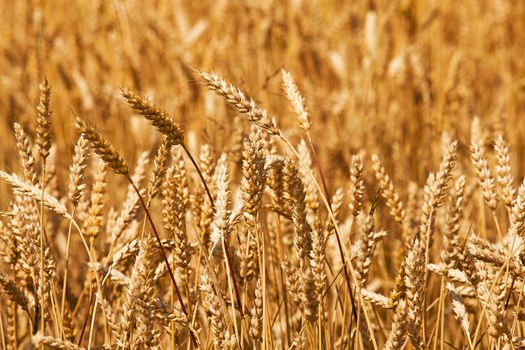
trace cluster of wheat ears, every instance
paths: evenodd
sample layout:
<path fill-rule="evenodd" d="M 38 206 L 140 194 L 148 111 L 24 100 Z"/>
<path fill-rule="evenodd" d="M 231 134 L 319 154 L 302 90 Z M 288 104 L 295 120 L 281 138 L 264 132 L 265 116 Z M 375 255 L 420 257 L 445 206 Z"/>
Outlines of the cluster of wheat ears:
<path fill-rule="evenodd" d="M 253 125 L 243 141 L 240 184 L 232 184 L 229 158 L 204 144 L 196 161 L 185 144 L 184 131 L 170 115 L 139 94 L 124 88 L 120 94 L 134 112 L 149 120 L 158 132 L 161 142 L 153 157 L 144 151 L 132 172 L 116 148 L 92 125 L 77 115 L 75 124 L 79 134 L 69 170 L 68 193 L 60 193 L 46 164 L 53 141 L 51 137 L 50 85 L 46 79 L 41 85 L 35 123 L 37 156 L 33 151 L 33 141 L 19 124 L 13 124 L 23 175 L 0 171 L 0 178 L 12 187 L 12 199 L 0 222 L 1 252 L 8 270 L 0 274 L 0 283 L 9 299 L 2 307 L 1 338 L 6 349 L 15 349 L 24 343 L 61 349 L 102 348 L 158 348 L 162 346 L 205 348 L 346 347 L 400 349 L 410 342 L 413 348 L 424 349 L 434 339 L 442 339 L 446 320 L 454 318 L 462 334 L 462 347 L 474 349 L 481 340 L 497 348 L 525 348 L 521 325 L 524 265 L 525 182 L 516 190 L 511 172 L 509 149 L 501 134 L 494 142 L 496 168 L 491 169 L 478 118 L 472 122 L 470 155 L 478 180 L 470 183 L 455 169 L 458 142 L 444 137 L 442 162 L 429 176 L 422 190 L 410 186 L 408 203 L 404 204 L 377 154 L 372 155 L 370 170 L 360 154 L 352 156 L 348 186 L 337 189 L 331 197 L 310 136 L 312 121 L 291 73 L 282 70 L 282 87 L 306 139 L 296 146 L 283 135 L 275 118 L 233 85 L 214 74 L 197 73 L 205 86 L 219 95 Z M 462 231 L 465 205 L 479 191 L 493 219 L 499 243 L 486 240 L 487 232 Z M 382 258 L 374 253 L 383 240 L 400 240 L 395 256 L 397 275 L 383 285 L 369 283 L 371 263 Z M 109 172 L 125 178 L 130 187 L 120 210 L 105 207 Z M 399 227 L 387 231 L 375 224 L 375 206 L 383 200 Z M 366 199 L 364 177 L 365 171 L 372 170 L 381 193 Z M 508 213 L 504 223 L 498 210 Z M 92 173 L 92 182 L 86 181 L 85 173 Z M 64 234 L 65 244 L 56 237 Z M 353 240 L 350 231 L 359 233 Z"/>
<path fill-rule="evenodd" d="M 0 350 L 46 349 L 525 349 L 525 162 L 525 77 L 525 2 L 500 0 L 322 0 L 235 1 L 129 0 L 0 0 Z"/>

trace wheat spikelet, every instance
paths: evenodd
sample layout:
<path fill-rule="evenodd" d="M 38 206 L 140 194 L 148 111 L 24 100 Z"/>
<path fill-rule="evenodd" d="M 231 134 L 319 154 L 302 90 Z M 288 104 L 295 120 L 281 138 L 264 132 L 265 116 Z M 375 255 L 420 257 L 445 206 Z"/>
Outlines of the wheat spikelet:
<path fill-rule="evenodd" d="M 270 118 L 267 111 L 257 106 L 253 100 L 246 97 L 241 91 L 231 84 L 229 85 L 221 78 L 217 74 L 213 73 L 199 72 L 199 74 L 206 86 L 221 96 L 240 113 L 246 114 L 249 120 L 258 126 L 266 130 L 273 135 L 279 135 L 280 132 L 274 120 Z"/>
<path fill-rule="evenodd" d="M 91 195 L 91 204 L 89 208 L 88 215 L 84 225 L 85 234 L 93 240 L 101 233 L 103 224 L 103 214 L 105 199 L 107 182 L 106 181 L 107 166 L 105 162 L 101 160 L 99 160 L 95 174 L 93 189 Z"/>
<path fill-rule="evenodd" d="M 400 223 L 402 223 L 404 219 L 405 212 L 403 208 L 403 204 L 397 192 L 395 191 L 393 183 L 389 176 L 387 175 L 385 170 L 380 161 L 378 156 L 374 154 L 372 157 L 374 171 L 382 191 L 382 194 L 385 199 L 393 217 Z"/>
<path fill-rule="evenodd" d="M 500 133 L 496 139 L 495 146 L 495 151 L 497 159 L 496 172 L 496 181 L 498 185 L 500 192 L 500 198 L 505 204 L 509 210 L 511 208 L 515 193 L 516 192 L 513 186 L 513 179 L 510 162 L 510 158 L 509 149 L 502 135 Z"/>
<path fill-rule="evenodd" d="M 525 272 L 525 268 L 516 255 L 520 248 L 520 244 L 516 243 L 512 250 L 508 251 L 504 249 L 499 248 L 487 241 L 482 239 L 475 235 L 470 235 L 467 246 L 468 253 L 480 261 L 486 262 L 498 267 L 504 266 L 508 264 L 509 272 L 515 275 L 519 275 Z"/>
<path fill-rule="evenodd" d="M 295 304 L 299 305 L 301 302 L 301 294 L 300 275 L 295 266 L 288 260 L 283 262 L 282 266 L 286 279 L 286 287 L 291 299 Z"/>
<path fill-rule="evenodd" d="M 210 325 L 213 343 L 216 348 L 226 348 L 232 345 L 225 317 L 226 314 L 222 312 L 222 305 L 220 298 L 207 273 L 203 273 L 201 276 L 200 285 L 200 290 L 204 297 L 203 300 L 203 306 L 206 311 Z"/>
<path fill-rule="evenodd" d="M 229 172 L 226 163 L 225 157 L 222 157 L 217 166 L 215 178 L 216 182 L 216 191 L 215 210 L 213 228 L 210 239 L 215 249 L 221 248 L 220 243 L 220 239 L 227 239 L 232 229 L 230 218 L 231 209 L 229 209 L 230 199 L 230 190 L 229 185 L 230 181 Z"/>
<path fill-rule="evenodd" d="M 8 294 L 11 300 L 14 302 L 29 314 L 29 301 L 23 290 L 18 287 L 14 281 L 10 280 L 4 275 L 0 273 L 0 284 L 3 288 L 6 294 Z"/>
<path fill-rule="evenodd" d="M 460 294 L 459 295 L 455 287 L 452 283 L 447 283 L 447 289 L 452 300 L 452 304 L 456 320 L 458 320 L 470 343 L 470 324 L 464 301 Z"/>
<path fill-rule="evenodd" d="M 281 68 L 281 74 L 283 83 L 282 84 L 283 89 L 287 98 L 291 104 L 298 120 L 300 127 L 307 131 L 309 130 L 311 125 L 310 116 L 305 107 L 304 99 L 299 90 L 294 80 L 293 75 L 289 72 Z"/>
<path fill-rule="evenodd" d="M 73 207 L 77 206 L 86 186 L 83 182 L 84 182 L 84 172 L 87 165 L 86 161 L 87 157 L 88 146 L 87 141 L 82 137 L 80 137 L 77 142 L 75 146 L 75 150 L 72 163 L 69 170 L 69 188 L 68 197 Z"/>
<path fill-rule="evenodd" d="M 511 211 L 510 222 L 510 226 L 508 234 L 511 237 L 515 235 L 520 236 L 522 235 L 525 222 L 525 180 L 519 188 L 518 193 L 513 203 Z"/>
<path fill-rule="evenodd" d="M 299 172 L 302 179 L 303 179 L 305 192 L 305 199 L 309 222 L 313 223 L 313 227 L 319 227 L 319 220 L 318 216 L 319 208 L 319 198 L 317 188 L 315 182 L 313 181 L 312 162 L 309 149 L 304 140 L 301 140 L 298 147 L 298 152 L 301 158 L 299 164 Z"/>
<path fill-rule="evenodd" d="M 122 330 L 124 333 L 121 338 L 127 344 L 137 348 L 155 346 L 158 340 L 156 336 L 156 327 L 149 323 L 151 316 L 149 305 L 155 293 L 153 283 L 153 279 L 158 255 L 155 242 L 151 237 L 145 236 L 141 243 L 140 251 L 132 271 L 130 283 L 126 291 L 126 302 L 123 307 L 124 312 L 121 318 Z"/>
<path fill-rule="evenodd" d="M 207 249 L 209 247 L 211 226 L 213 222 L 213 216 L 214 214 L 212 204 L 204 197 L 206 196 L 204 190 L 199 190 L 194 195 L 195 199 L 192 207 L 194 216 L 197 221 L 200 233 L 200 238 Z M 206 144 L 201 147 L 200 157 L 199 157 L 201 170 L 205 180 L 209 185 L 212 194 L 215 190 L 215 185 L 213 180 L 213 176 L 215 169 L 213 162 L 213 156 L 210 146 Z"/>
<path fill-rule="evenodd" d="M 51 120 L 51 115 L 52 113 L 49 108 L 50 97 L 51 89 L 46 76 L 43 81 L 39 86 L 40 95 L 39 96 L 39 103 L 36 109 L 38 113 L 37 116 L 37 123 L 36 127 L 37 135 L 36 143 L 38 147 L 41 157 L 45 160 L 49 155 L 49 151 L 51 147 L 51 138 L 50 134 Z"/>
<path fill-rule="evenodd" d="M 476 144 L 473 143 L 471 146 L 471 151 L 472 161 L 475 167 L 482 190 L 482 194 L 486 204 L 491 210 L 495 210 L 497 203 L 496 195 L 494 185 L 494 181 L 491 174 L 487 161 L 484 156 L 484 150 Z"/>
<path fill-rule="evenodd" d="M 311 227 L 307 220 L 306 204 L 304 186 L 300 177 L 295 177 L 291 190 L 292 212 L 292 219 L 294 226 L 294 245 L 297 251 L 298 256 L 302 262 L 309 254 L 312 246 L 311 237 Z"/>
<path fill-rule="evenodd" d="M 406 327 L 406 303 L 404 299 L 401 299 L 398 304 L 395 311 L 394 317 L 389 335 L 385 344 L 385 350 L 391 350 L 402 349 L 403 345 L 405 341 Z"/>
<path fill-rule="evenodd" d="M 73 318 L 72 312 L 67 304 L 64 309 L 63 318 L 64 333 L 66 341 L 74 342 L 76 338 L 77 334 L 77 330 L 75 326 L 75 321 Z"/>
<path fill-rule="evenodd" d="M 173 322 L 182 327 L 186 328 L 189 326 L 187 317 L 173 306 L 170 304 L 162 301 L 158 299 L 152 301 L 150 306 L 150 310 L 153 316 L 167 325 L 172 322 Z"/>
<path fill-rule="evenodd" d="M 262 334 L 263 312 L 263 307 L 262 290 L 261 281 L 258 279 L 255 289 L 254 304 L 250 312 L 251 315 L 249 332 L 250 336 L 254 341 L 259 342 L 261 338 Z"/>
<path fill-rule="evenodd" d="M 150 121 L 157 129 L 160 132 L 166 137 L 169 146 L 173 146 L 181 144 L 184 142 L 184 134 L 181 128 L 173 120 L 173 118 L 166 113 L 150 103 L 146 98 L 127 89 L 122 89 L 121 93 L 132 109 Z"/>
<path fill-rule="evenodd" d="M 172 166 L 166 171 L 166 181 L 162 193 L 164 197 L 163 204 L 163 218 L 165 230 L 173 239 L 175 243 L 174 251 L 175 263 L 181 275 L 181 278 L 184 283 L 188 282 L 190 271 L 189 267 L 191 256 L 188 241 L 187 241 L 185 216 L 186 212 L 180 178 L 180 172 Z"/>
<path fill-rule="evenodd" d="M 77 117 L 76 123 L 76 127 L 86 140 L 87 139 L 96 152 L 116 174 L 128 175 L 129 173 L 128 167 L 122 157 L 118 154 L 113 145 L 99 134 L 94 127 L 81 119 Z"/>
<path fill-rule="evenodd" d="M 316 293 L 316 287 L 315 278 L 313 273 L 309 265 L 302 274 L 301 281 L 301 293 L 302 309 L 303 315 L 306 320 L 310 322 L 316 322 L 318 314 L 319 299 Z"/>
<path fill-rule="evenodd" d="M 121 335 L 125 333 L 122 329 L 122 325 L 118 321 L 116 316 L 107 300 L 102 297 L 101 296 L 98 300 L 102 308 L 106 321 L 108 325 L 111 330 L 112 335 L 116 338 L 116 344 L 124 344 L 124 340 Z"/>
<path fill-rule="evenodd" d="M 162 182 L 166 174 L 168 160 L 171 148 L 168 142 L 167 137 L 163 137 L 154 159 L 154 168 L 152 176 L 148 190 L 148 198 L 150 201 L 155 198 L 159 191 L 161 187 Z"/>
<path fill-rule="evenodd" d="M 444 246 L 441 253 L 441 258 L 448 268 L 452 268 L 455 266 L 456 260 L 459 257 L 461 249 L 459 232 L 460 228 L 460 221 L 463 215 L 465 178 L 461 176 L 455 181 L 455 194 L 451 197 L 449 210 L 447 214 L 447 224 L 444 236 Z"/>
<path fill-rule="evenodd" d="M 286 199 L 285 195 L 289 195 L 285 191 L 284 172 L 285 162 L 281 159 L 275 159 L 269 164 L 271 165 L 268 170 L 268 175 L 267 182 L 268 186 L 271 190 L 271 197 L 272 205 L 282 211 L 284 210 Z"/>
<path fill-rule="evenodd" d="M 50 348 L 54 349 L 67 350 L 81 350 L 85 349 L 72 342 L 63 340 L 49 336 L 44 336 L 40 333 L 38 333 L 32 337 L 32 343 L 37 347 L 45 345 Z"/>
<path fill-rule="evenodd" d="M 332 197 L 331 204 L 332 209 L 334 217 L 337 221 L 339 215 L 342 208 L 344 196 L 344 192 L 342 188 L 338 188 Z M 325 228 L 325 230 L 328 236 L 333 234 L 335 231 L 335 225 L 333 221 L 332 221 L 330 217 L 328 217 L 326 221 Z"/>
<path fill-rule="evenodd" d="M 42 196 L 43 198 L 43 203 L 47 208 L 64 217 L 69 220 L 72 220 L 72 218 L 63 204 L 57 199 L 46 192 L 43 192 L 38 186 L 28 183 L 24 181 L 14 174 L 9 174 L 5 172 L 0 170 L 0 177 L 5 181 L 10 184 L 17 193 L 27 196 L 40 203 Z"/>
<path fill-rule="evenodd" d="M 6 304 L 7 308 L 6 332 L 7 333 L 5 337 L 7 342 L 6 347 L 7 350 L 18 350 L 18 340 L 17 319 L 18 321 L 17 314 L 17 305 L 13 300 L 9 299 Z"/>
<path fill-rule="evenodd" d="M 491 269 L 486 266 L 484 262 L 477 261 L 476 266 L 478 273 L 479 282 L 476 286 L 479 301 L 486 307 L 486 317 L 488 321 L 488 334 L 496 341 L 501 337 L 508 334 L 509 331 L 507 323 L 505 321 L 505 309 L 506 283 L 503 281 L 495 279 L 496 275 Z"/>
<path fill-rule="evenodd" d="M 447 189 L 452 176 L 452 171 L 455 165 L 456 157 L 457 141 L 451 141 L 445 149 L 442 161 L 441 162 L 440 167 L 435 177 L 435 184 L 434 194 L 436 203 L 436 207 L 441 206 L 445 198 Z"/>
<path fill-rule="evenodd" d="M 357 217 L 361 211 L 363 195 L 364 195 L 364 183 L 362 178 L 363 168 L 362 157 L 359 155 L 353 155 L 350 170 L 349 202 L 349 208 L 353 215 Z"/>
<path fill-rule="evenodd" d="M 258 242 L 258 237 L 260 234 L 261 229 L 258 227 L 257 223 L 251 220 L 247 220 L 244 224 L 246 233 L 240 237 L 240 245 L 242 248 L 242 253 L 240 267 L 240 275 L 246 283 L 256 277 L 259 272 L 258 254 L 257 249 Z"/>
<path fill-rule="evenodd" d="M 310 253 L 310 263 L 312 271 L 314 276 L 316 289 L 316 295 L 319 296 L 323 295 L 325 287 L 326 282 L 325 263 L 325 254 L 326 240 L 321 230 L 317 230 L 312 233 L 312 249 Z"/>
<path fill-rule="evenodd" d="M 406 259 L 404 283 L 406 287 L 407 317 L 407 331 L 412 344 L 415 349 L 424 349 L 425 345 L 423 341 L 421 333 L 423 321 L 424 275 L 424 247 L 419 240 L 416 240 L 408 254 Z"/>
<path fill-rule="evenodd" d="M 373 256 L 377 242 L 387 234 L 384 231 L 374 232 L 374 226 L 373 213 L 370 213 L 366 218 L 362 228 L 361 236 L 358 254 L 356 260 L 356 278 L 360 284 L 360 287 L 363 288 L 367 282 L 370 265 L 372 264 Z"/>
<path fill-rule="evenodd" d="M 24 177 L 32 184 L 36 184 L 37 179 L 35 167 L 33 154 L 32 154 L 30 141 L 21 125 L 17 123 L 14 123 L 14 131 L 16 142 L 17 147 L 19 151 L 20 160 L 24 173 Z"/>
<path fill-rule="evenodd" d="M 359 291 L 363 299 L 364 300 L 376 306 L 380 307 L 384 309 L 389 309 L 393 307 L 391 300 L 387 297 L 378 293 L 363 288 Z"/>
<path fill-rule="evenodd" d="M 241 183 L 241 190 L 243 202 L 243 211 L 250 217 L 255 218 L 257 214 L 262 197 L 263 191 L 266 181 L 266 170 L 265 165 L 266 161 L 265 154 L 265 150 L 266 146 L 262 137 L 260 130 L 253 128 L 244 141 L 242 171 L 243 177 Z"/>
<path fill-rule="evenodd" d="M 17 277 L 20 279 L 23 286 L 27 286 L 36 283 L 36 274 L 40 265 L 38 263 L 40 241 L 38 235 L 38 216 L 36 212 L 36 207 L 32 199 L 26 196 L 16 194 L 10 209 L 13 214 L 9 222 L 8 227 L 11 232 L 12 241 L 11 246 L 11 257 Z"/>

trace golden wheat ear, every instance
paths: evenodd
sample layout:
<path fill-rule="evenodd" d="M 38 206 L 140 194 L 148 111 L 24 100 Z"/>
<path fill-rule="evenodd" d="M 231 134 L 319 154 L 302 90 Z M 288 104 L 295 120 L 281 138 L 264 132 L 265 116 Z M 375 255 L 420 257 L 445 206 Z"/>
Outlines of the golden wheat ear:
<path fill-rule="evenodd" d="M 122 95 L 130 106 L 135 111 L 150 121 L 167 139 L 169 146 L 173 146 L 183 144 L 184 140 L 184 133 L 178 124 L 174 122 L 173 118 L 165 112 L 151 103 L 148 99 L 143 96 L 123 87 L 121 90 Z"/>
<path fill-rule="evenodd" d="M 84 138 L 90 142 L 96 154 L 100 156 L 106 163 L 116 174 L 129 175 L 129 168 L 124 160 L 109 141 L 102 137 L 92 125 L 78 117 L 77 117 L 75 125 L 78 131 L 82 134 Z"/>
<path fill-rule="evenodd" d="M 46 76 L 43 81 L 39 86 L 40 95 L 39 96 L 39 103 L 36 108 L 37 112 L 36 128 L 37 134 L 36 142 L 41 156 L 44 160 L 50 155 L 51 141 L 50 129 L 51 127 L 51 117 L 52 113 L 49 108 L 50 102 L 51 89 Z"/>
<path fill-rule="evenodd" d="M 125 161 L 118 153 L 112 144 L 103 138 L 94 127 L 77 116 L 76 127 L 85 139 L 86 138 L 90 142 L 95 151 L 103 160 L 115 173 L 124 175 L 137 195 L 145 212 L 147 218 L 150 224 L 155 238 L 159 246 L 162 257 L 165 263 L 173 285 L 176 292 L 179 303 L 184 314 L 188 317 L 187 310 L 185 306 L 176 281 L 172 271 L 165 251 L 162 245 L 160 237 L 149 212 L 148 207 L 143 198 L 140 191 L 132 179 L 129 173 L 129 169 Z M 194 334 L 190 331 L 190 336 L 194 345 L 196 344 L 196 340 Z"/>

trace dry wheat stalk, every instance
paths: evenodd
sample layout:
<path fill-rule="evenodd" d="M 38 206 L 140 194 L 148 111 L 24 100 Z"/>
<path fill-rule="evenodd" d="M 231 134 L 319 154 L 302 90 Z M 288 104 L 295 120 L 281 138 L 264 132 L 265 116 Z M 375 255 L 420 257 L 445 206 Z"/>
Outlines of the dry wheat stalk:
<path fill-rule="evenodd" d="M 141 186 L 141 185 L 145 178 L 146 169 L 149 162 L 149 152 L 143 152 L 139 155 L 131 180 L 132 184 L 128 185 L 127 195 L 120 212 L 114 221 L 108 221 L 107 230 L 112 233 L 106 239 L 114 245 L 118 244 L 124 232 L 138 216 L 139 210 L 141 203 L 141 199 L 139 195 L 143 198 L 146 192 L 146 188 Z M 137 192 L 135 186 L 141 187 Z"/>

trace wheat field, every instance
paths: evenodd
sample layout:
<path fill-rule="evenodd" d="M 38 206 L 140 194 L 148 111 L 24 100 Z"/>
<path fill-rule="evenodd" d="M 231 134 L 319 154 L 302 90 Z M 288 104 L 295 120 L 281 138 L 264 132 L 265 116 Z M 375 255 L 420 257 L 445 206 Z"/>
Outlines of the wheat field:
<path fill-rule="evenodd" d="M 525 2 L 505 0 L 355 0 L 207 1 L 139 0 L 0 0 L 0 319 L 0 349 L 525 349 L 525 342 L 525 50 Z"/>

